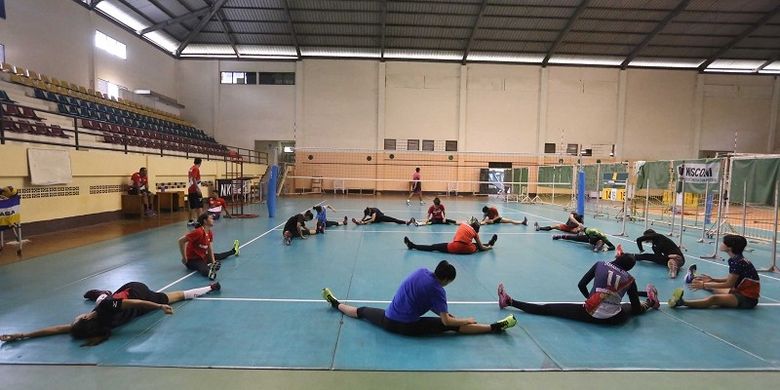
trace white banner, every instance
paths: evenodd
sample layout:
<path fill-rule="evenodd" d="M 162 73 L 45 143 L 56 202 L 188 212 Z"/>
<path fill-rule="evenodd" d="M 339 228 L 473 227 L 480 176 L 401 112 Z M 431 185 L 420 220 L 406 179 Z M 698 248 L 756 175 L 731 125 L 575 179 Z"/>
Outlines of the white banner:
<path fill-rule="evenodd" d="M 719 179 L 720 162 L 712 162 L 710 163 L 687 163 L 681 164 L 676 167 L 676 170 L 678 177 L 683 179 L 685 183 L 717 183 Z"/>

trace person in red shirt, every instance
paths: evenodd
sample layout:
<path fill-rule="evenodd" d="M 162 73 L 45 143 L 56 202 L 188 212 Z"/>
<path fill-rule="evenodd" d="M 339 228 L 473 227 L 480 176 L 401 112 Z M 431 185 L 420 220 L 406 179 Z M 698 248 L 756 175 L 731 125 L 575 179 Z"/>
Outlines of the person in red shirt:
<path fill-rule="evenodd" d="M 482 225 L 488 224 L 511 223 L 516 225 L 518 224 L 527 225 L 527 217 L 524 218 L 523 221 L 517 221 L 506 218 L 500 216 L 497 208 L 490 206 L 484 206 L 482 209 L 483 215 L 483 219 L 481 222 Z"/>
<path fill-rule="evenodd" d="M 152 208 L 154 194 L 149 191 L 148 186 L 148 181 L 147 170 L 145 167 L 141 167 L 138 172 L 132 174 L 130 186 L 127 192 L 131 195 L 138 195 L 142 196 L 146 215 L 151 216 L 155 215 Z"/>
<path fill-rule="evenodd" d="M 404 242 L 409 249 L 414 249 L 424 251 L 435 251 L 454 254 L 471 254 L 480 251 L 486 251 L 492 249 L 498 237 L 495 233 L 487 245 L 483 245 L 478 234 L 480 227 L 480 223 L 476 218 L 472 217 L 469 223 L 462 223 L 458 228 L 452 241 L 448 243 L 441 243 L 430 245 L 421 245 L 413 243 L 408 237 L 404 237 Z"/>
<path fill-rule="evenodd" d="M 427 213 L 427 219 L 419 222 L 412 218 L 409 223 L 418 226 L 437 224 L 457 224 L 457 221 L 450 219 L 446 219 L 446 215 L 445 208 L 441 201 L 437 196 L 433 200 L 433 205 L 430 206 Z"/>
<path fill-rule="evenodd" d="M 215 254 L 212 247 L 213 237 L 212 228 L 214 223 L 213 216 L 209 213 L 203 213 L 198 217 L 195 229 L 180 238 L 178 241 L 181 254 L 181 261 L 188 269 L 197 271 L 212 280 L 216 278 L 217 272 L 221 266 L 220 261 L 232 255 L 239 256 L 240 245 L 238 240 L 234 240 L 233 248 L 229 251 Z"/>
<path fill-rule="evenodd" d="M 219 197 L 215 195 L 213 195 L 208 198 L 208 212 L 213 216 L 215 220 L 220 218 L 223 212 L 224 212 L 226 218 L 232 218 L 226 207 L 226 203 L 224 199 Z"/>
<path fill-rule="evenodd" d="M 188 199 L 190 210 L 188 226 L 194 225 L 193 216 L 198 217 L 202 212 L 202 201 L 203 199 L 200 187 L 201 181 L 200 171 L 199 169 L 202 162 L 202 158 L 194 158 L 194 165 L 188 170 Z"/>
<path fill-rule="evenodd" d="M 406 201 L 407 205 L 410 205 L 410 200 L 413 195 L 417 195 L 422 206 L 424 203 L 422 195 L 420 168 L 416 167 L 412 177 L 412 179 L 410 182 L 410 193 Z"/>

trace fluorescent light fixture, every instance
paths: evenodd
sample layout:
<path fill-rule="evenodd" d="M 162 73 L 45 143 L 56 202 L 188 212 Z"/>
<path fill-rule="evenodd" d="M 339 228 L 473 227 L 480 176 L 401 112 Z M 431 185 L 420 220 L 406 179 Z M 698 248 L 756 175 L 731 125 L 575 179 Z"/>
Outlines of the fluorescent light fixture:
<path fill-rule="evenodd" d="M 769 74 L 780 75 L 780 69 L 776 70 L 767 70 L 766 68 L 757 72 L 760 74 Z"/>
<path fill-rule="evenodd" d="M 554 64 L 566 64 L 589 65 L 599 65 L 616 66 L 622 64 L 625 58 L 621 57 L 597 56 L 562 55 L 557 55 L 550 58 L 549 63 Z"/>
<path fill-rule="evenodd" d="M 141 22 L 123 10 L 111 3 L 106 1 L 102 1 L 95 7 L 114 19 L 137 32 L 150 26 Z"/>
<path fill-rule="evenodd" d="M 719 73 L 753 73 L 756 71 L 753 69 L 723 69 L 707 68 L 703 70 L 705 71 L 703 72 Z"/>
<path fill-rule="evenodd" d="M 167 51 L 172 53 L 177 50 L 180 43 L 176 41 L 167 35 L 159 31 L 154 31 L 142 36 L 156 45 Z"/>
<path fill-rule="evenodd" d="M 229 55 L 235 58 L 235 53 L 230 45 L 222 44 L 190 44 L 183 50 L 181 54 L 188 54 L 211 55 Z"/>
<path fill-rule="evenodd" d="M 385 51 L 384 58 L 403 59 L 420 59 L 443 60 L 457 61 L 461 60 L 463 56 L 461 52 L 453 51 L 416 50 L 409 50 L 389 49 Z"/>
<path fill-rule="evenodd" d="M 149 95 L 151 94 L 151 90 L 147 89 L 137 89 L 133 91 L 133 92 L 138 95 Z"/>
<path fill-rule="evenodd" d="M 473 61 L 477 62 L 481 61 L 486 62 L 505 62 L 528 63 L 541 63 L 546 55 L 542 54 L 522 54 L 504 53 L 482 52 L 470 52 L 467 57 L 467 61 Z"/>
<path fill-rule="evenodd" d="M 675 68 L 697 68 L 706 60 L 702 59 L 690 59 L 644 58 L 637 58 L 629 63 L 629 67 L 652 67 Z"/>
<path fill-rule="evenodd" d="M 236 58 L 235 54 L 230 55 L 220 54 L 204 54 L 206 53 L 199 54 L 195 54 L 189 53 L 191 54 L 181 54 L 180 57 L 185 58 L 230 58 L 234 59 Z"/>
<path fill-rule="evenodd" d="M 766 60 L 738 60 L 720 59 L 712 62 L 707 68 L 720 69 L 738 69 L 753 70 L 761 66 Z"/>
<path fill-rule="evenodd" d="M 254 45 L 238 45 L 237 47 L 239 54 L 243 57 L 248 55 L 263 56 L 290 56 L 297 57 L 297 52 L 294 46 L 276 46 Z"/>
<path fill-rule="evenodd" d="M 763 70 L 765 70 L 770 71 L 768 70 L 780 71 L 780 61 L 774 61 L 764 68 Z"/>
<path fill-rule="evenodd" d="M 241 54 L 240 58 L 249 59 L 268 59 L 289 60 L 297 60 L 297 56 L 272 56 L 270 55 L 266 56 L 262 55 L 247 55 Z"/>
<path fill-rule="evenodd" d="M 301 48 L 301 53 L 303 56 L 320 57 L 339 57 L 362 58 L 380 58 L 380 51 L 377 49 L 343 48 L 344 49 L 335 48 L 321 48 L 313 47 L 311 48 Z"/>

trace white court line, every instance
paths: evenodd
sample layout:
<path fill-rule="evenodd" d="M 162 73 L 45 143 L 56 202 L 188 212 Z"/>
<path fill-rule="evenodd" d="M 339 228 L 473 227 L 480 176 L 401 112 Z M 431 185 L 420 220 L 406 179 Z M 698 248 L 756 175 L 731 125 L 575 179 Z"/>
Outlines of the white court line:
<path fill-rule="evenodd" d="M 414 234 L 447 234 L 445 233 L 453 234 L 457 231 L 423 231 L 417 232 L 413 230 L 404 230 L 400 231 L 396 230 L 347 230 L 339 229 L 336 227 L 326 229 L 326 232 L 331 233 L 402 233 L 409 234 L 410 232 Z M 502 233 L 493 233 L 499 235 L 525 235 L 536 234 L 536 232 L 506 232 Z M 281 229 L 273 229 L 276 230 L 283 230 Z"/>
<path fill-rule="evenodd" d="M 270 233 L 276 230 L 281 226 L 282 226 L 287 222 L 285 221 L 263 233 L 262 234 L 239 246 L 239 250 L 240 249 L 248 245 Z M 198 271 L 193 271 L 188 274 L 180 278 L 157 290 L 157 292 L 161 292 L 182 281 L 188 278 Z M 321 205 L 324 201 L 314 205 Z M 308 208 L 302 211 L 302 212 L 308 210 Z"/>
<path fill-rule="evenodd" d="M 323 299 L 308 299 L 286 298 L 253 298 L 231 297 L 212 297 L 204 296 L 195 299 L 199 300 L 224 301 L 253 302 L 271 302 L 294 303 L 328 303 Z M 470 305 L 497 305 L 497 300 L 491 301 L 448 301 L 447 304 Z M 388 304 L 392 301 L 378 300 L 354 300 L 340 299 L 339 301 L 343 303 L 378 304 Z M 582 304 L 584 301 L 535 301 L 526 303 L 539 304 L 555 304 L 559 303 L 576 304 Z M 769 307 L 780 307 L 780 303 L 759 303 L 758 306 Z M 660 302 L 661 305 L 668 305 L 668 302 Z"/>

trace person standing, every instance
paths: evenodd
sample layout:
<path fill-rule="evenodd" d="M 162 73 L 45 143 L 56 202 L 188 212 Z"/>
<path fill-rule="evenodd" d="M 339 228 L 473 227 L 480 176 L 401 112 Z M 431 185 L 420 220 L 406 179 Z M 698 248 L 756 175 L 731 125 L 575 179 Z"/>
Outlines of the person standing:
<path fill-rule="evenodd" d="M 412 177 L 410 193 L 406 201 L 407 205 L 410 205 L 410 200 L 413 195 L 417 195 L 419 199 L 421 205 L 425 205 L 422 197 L 420 168 L 416 167 Z"/>
<path fill-rule="evenodd" d="M 200 167 L 202 162 L 201 158 L 194 158 L 194 165 L 188 170 L 188 200 L 190 209 L 189 216 L 188 226 L 194 226 L 194 219 L 202 214 L 202 201 L 203 199 L 200 187 L 201 182 Z"/>

